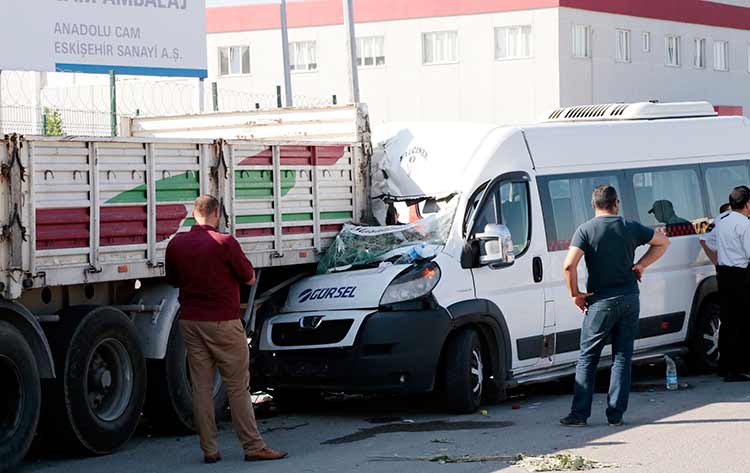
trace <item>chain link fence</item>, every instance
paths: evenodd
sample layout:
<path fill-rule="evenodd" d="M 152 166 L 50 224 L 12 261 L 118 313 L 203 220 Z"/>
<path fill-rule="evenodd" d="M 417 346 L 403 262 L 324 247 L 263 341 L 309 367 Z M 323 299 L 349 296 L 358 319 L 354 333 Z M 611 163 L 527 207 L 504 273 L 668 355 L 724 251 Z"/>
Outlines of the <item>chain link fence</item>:
<path fill-rule="evenodd" d="M 0 134 L 15 133 L 49 135 L 65 134 L 70 135 L 110 136 L 117 134 L 116 124 L 124 117 L 170 116 L 208 112 L 227 112 L 274 109 L 283 106 L 280 85 L 265 93 L 257 93 L 229 88 L 220 81 L 211 82 L 194 79 L 179 79 L 144 77 L 115 77 L 67 72 L 49 74 L 19 71 L 0 71 Z M 336 96 L 327 97 L 293 96 L 295 107 L 319 107 L 337 104 Z"/>

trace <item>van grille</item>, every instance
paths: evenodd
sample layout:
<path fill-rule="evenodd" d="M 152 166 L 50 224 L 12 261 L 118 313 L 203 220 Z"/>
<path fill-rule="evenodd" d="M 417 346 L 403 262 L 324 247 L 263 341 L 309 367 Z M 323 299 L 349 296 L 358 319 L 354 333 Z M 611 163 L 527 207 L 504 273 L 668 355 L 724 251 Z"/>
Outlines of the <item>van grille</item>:
<path fill-rule="evenodd" d="M 324 321 L 315 329 L 301 328 L 299 323 L 283 323 L 273 324 L 271 336 L 273 343 L 278 346 L 301 346 L 324 345 L 337 343 L 344 339 L 352 326 L 354 320 L 348 319 L 336 320 Z"/>

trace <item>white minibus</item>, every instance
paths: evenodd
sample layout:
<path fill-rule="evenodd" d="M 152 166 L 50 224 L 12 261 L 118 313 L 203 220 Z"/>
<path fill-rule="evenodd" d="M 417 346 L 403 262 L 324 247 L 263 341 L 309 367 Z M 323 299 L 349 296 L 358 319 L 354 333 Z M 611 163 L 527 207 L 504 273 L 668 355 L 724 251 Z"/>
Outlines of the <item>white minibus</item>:
<path fill-rule="evenodd" d="M 473 413 L 483 400 L 502 400 L 508 387 L 573 374 L 578 353 L 582 315 L 571 301 L 563 279 L 562 264 L 576 226 L 593 217 L 591 194 L 596 185 L 611 184 L 619 191 L 621 215 L 666 233 L 671 242 L 667 254 L 647 271 L 641 285 L 641 319 L 634 360 L 644 360 L 670 353 L 685 354 L 699 368 L 714 368 L 718 357 L 718 309 L 715 270 L 697 241 L 734 186 L 750 183 L 750 122 L 744 117 L 718 117 L 709 103 L 648 103 L 559 108 L 538 123 L 527 126 L 453 125 L 391 126 L 383 138 L 374 137 L 372 194 L 382 205 L 374 207 L 382 227 L 346 227 L 325 255 L 317 274 L 293 284 L 280 311 L 263 322 L 260 334 L 256 382 L 285 396 L 303 391 L 384 392 L 442 392 L 450 410 Z M 581 287 L 586 287 L 584 262 L 579 269 Z M 609 347 L 604 351 L 602 366 L 609 364 Z"/>

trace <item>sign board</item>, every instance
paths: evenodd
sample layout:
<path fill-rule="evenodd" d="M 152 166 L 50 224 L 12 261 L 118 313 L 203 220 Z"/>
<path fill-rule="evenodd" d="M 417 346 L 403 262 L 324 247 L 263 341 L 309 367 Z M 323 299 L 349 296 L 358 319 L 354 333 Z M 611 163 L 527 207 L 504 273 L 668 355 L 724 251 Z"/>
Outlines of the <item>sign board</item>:
<path fill-rule="evenodd" d="M 106 73 L 112 70 L 119 74 L 192 77 L 205 78 L 207 74 L 205 0 L 2 0 L 3 25 L 0 29 L 0 70 L 66 71 L 77 72 Z"/>

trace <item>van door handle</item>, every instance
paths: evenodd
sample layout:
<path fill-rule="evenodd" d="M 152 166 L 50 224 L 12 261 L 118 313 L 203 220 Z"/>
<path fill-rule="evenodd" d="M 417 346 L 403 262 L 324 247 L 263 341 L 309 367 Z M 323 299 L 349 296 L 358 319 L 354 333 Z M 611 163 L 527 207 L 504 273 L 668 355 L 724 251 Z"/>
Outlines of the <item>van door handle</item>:
<path fill-rule="evenodd" d="M 542 259 L 538 256 L 533 258 L 532 264 L 533 268 L 533 278 L 535 283 L 540 283 L 543 279 L 543 268 Z"/>

